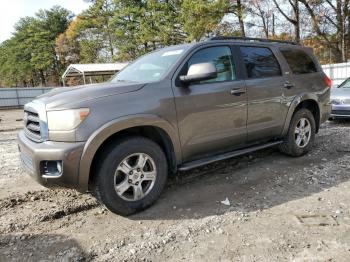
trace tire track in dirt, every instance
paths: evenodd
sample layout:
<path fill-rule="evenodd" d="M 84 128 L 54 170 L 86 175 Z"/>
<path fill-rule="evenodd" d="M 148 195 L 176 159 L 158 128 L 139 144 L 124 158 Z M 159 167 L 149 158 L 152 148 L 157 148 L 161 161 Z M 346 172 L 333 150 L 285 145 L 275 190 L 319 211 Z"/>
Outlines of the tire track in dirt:
<path fill-rule="evenodd" d="M 100 205 L 93 197 L 88 194 L 82 194 L 72 190 L 55 189 L 53 190 L 46 190 L 30 192 L 20 195 L 13 196 L 0 200 L 0 233 L 10 233 L 19 230 L 23 231 L 24 230 L 38 226 L 40 223 L 49 222 L 99 207 Z M 16 216 L 15 214 L 22 214 Z"/>

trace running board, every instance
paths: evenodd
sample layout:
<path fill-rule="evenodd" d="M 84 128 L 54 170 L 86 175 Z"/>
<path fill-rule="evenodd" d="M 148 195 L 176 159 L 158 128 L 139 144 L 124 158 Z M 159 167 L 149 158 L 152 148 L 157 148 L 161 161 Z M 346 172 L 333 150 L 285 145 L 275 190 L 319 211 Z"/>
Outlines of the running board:
<path fill-rule="evenodd" d="M 276 141 L 272 142 L 256 146 L 249 147 L 247 148 L 229 152 L 222 154 L 209 157 L 202 159 L 189 162 L 182 165 L 177 169 L 180 171 L 185 171 L 201 166 L 215 162 L 227 159 L 246 154 L 259 150 L 275 146 L 280 144 L 284 141 Z"/>

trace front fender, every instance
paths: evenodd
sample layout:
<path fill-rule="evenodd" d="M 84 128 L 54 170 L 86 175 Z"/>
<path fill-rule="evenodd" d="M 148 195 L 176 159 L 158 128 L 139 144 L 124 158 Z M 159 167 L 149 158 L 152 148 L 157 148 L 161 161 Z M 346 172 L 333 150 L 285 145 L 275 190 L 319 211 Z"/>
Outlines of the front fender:
<path fill-rule="evenodd" d="M 91 165 L 94 157 L 98 149 L 103 143 L 107 139 L 111 136 L 123 130 L 134 127 L 141 126 L 152 126 L 160 128 L 167 133 L 170 138 L 173 145 L 175 156 L 178 164 L 181 162 L 182 158 L 180 143 L 176 128 L 172 126 L 169 122 L 155 115 L 147 114 L 141 114 L 137 115 L 131 115 L 118 118 L 107 123 L 98 129 L 90 136 L 85 145 L 83 151 L 80 162 L 79 175 L 79 191 L 87 191 L 88 187 L 89 178 Z"/>

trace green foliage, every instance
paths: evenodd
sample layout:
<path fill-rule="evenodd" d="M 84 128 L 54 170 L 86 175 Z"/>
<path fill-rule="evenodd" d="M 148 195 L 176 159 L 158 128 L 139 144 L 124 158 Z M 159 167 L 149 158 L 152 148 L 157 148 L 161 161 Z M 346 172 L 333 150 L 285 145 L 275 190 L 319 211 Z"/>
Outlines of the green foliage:
<path fill-rule="evenodd" d="M 62 35 L 57 43 L 58 47 L 63 47 L 69 44 L 71 48 L 66 48 L 67 51 L 75 49 L 79 57 L 79 62 L 118 61 L 130 61 L 146 53 L 165 46 L 174 45 L 188 41 L 199 40 L 214 30 L 218 25 L 224 15 L 224 10 L 227 9 L 227 1 L 223 0 L 204 0 L 198 1 L 169 0 L 165 1 L 157 0 L 90 0 L 91 6 L 85 11 L 75 20 L 74 33 L 70 38 L 66 32 L 67 41 L 62 41 Z M 72 57 L 70 52 L 63 56 Z M 67 31 L 72 31 L 69 27 Z"/>
<path fill-rule="evenodd" d="M 91 6 L 79 16 L 79 23 L 77 23 L 77 41 L 79 42 L 81 49 L 81 54 L 82 62 L 112 61 L 115 51 L 115 40 L 114 29 L 111 24 L 111 20 L 115 10 L 115 6 L 112 0 L 90 0 Z"/>
<path fill-rule="evenodd" d="M 143 54 L 161 47 L 182 43 L 186 39 L 186 34 L 183 30 L 183 26 L 182 21 L 179 15 L 181 11 L 181 1 L 177 0 L 162 1 L 152 0 L 147 1 L 123 0 L 114 0 L 116 10 L 113 16 L 113 24 L 115 29 L 116 41 L 116 46 L 118 50 L 117 60 L 131 60 Z"/>
<path fill-rule="evenodd" d="M 79 63 L 80 59 L 80 46 L 78 42 L 79 41 L 76 41 L 77 34 L 77 30 L 76 29 L 79 22 L 79 18 L 78 18 L 71 22 L 65 32 L 59 35 L 56 39 L 56 47 L 55 49 L 60 62 L 63 68 L 65 68 L 70 64 L 75 63 Z"/>
<path fill-rule="evenodd" d="M 67 10 L 57 6 L 47 10 L 40 10 L 35 17 L 22 18 L 16 25 L 14 36 L 0 45 L 0 83 L 13 86 L 20 85 L 60 85 L 59 77 L 70 63 L 87 63 L 121 61 L 130 61 L 150 51 L 166 46 L 179 44 L 185 42 L 198 41 L 214 32 L 221 32 L 226 27 L 218 27 L 228 7 L 228 0 L 89 0 L 85 0 L 91 3 L 90 7 L 72 20 L 72 14 Z"/>
<path fill-rule="evenodd" d="M 0 61 L 0 81 L 10 86 L 25 85 L 36 85 L 59 84 L 59 78 L 60 64 L 57 58 L 55 48 L 55 44 L 57 36 L 65 31 L 72 17 L 71 13 L 67 10 L 57 6 L 55 6 L 49 10 L 40 10 L 35 17 L 26 17 L 21 19 L 15 26 L 16 31 L 12 38 L 0 45 L 1 54 Z"/>
<path fill-rule="evenodd" d="M 194 41 L 192 40 L 198 41 L 204 36 L 209 36 L 215 30 L 222 19 L 229 5 L 229 1 L 223 0 L 212 1 L 204 0 L 183 0 L 182 8 L 182 12 L 181 16 L 183 21 L 184 26 L 184 30 L 188 33 L 188 41 Z"/>
<path fill-rule="evenodd" d="M 56 5 L 49 10 L 41 10 L 33 17 L 26 17 L 19 20 L 12 38 L 0 44 L 0 85 L 12 86 L 60 85 L 60 77 L 67 66 L 72 63 L 89 63 L 123 61 L 131 61 L 146 53 L 165 46 L 174 45 L 186 42 L 198 41 L 213 35 L 231 35 L 242 36 L 246 34 L 245 27 L 251 28 L 248 20 L 259 18 L 267 20 L 270 13 L 270 1 L 254 0 L 249 1 L 207 0 L 84 0 L 90 3 L 90 7 L 74 18 L 71 12 Z M 297 10 L 304 18 L 300 21 L 307 20 L 307 15 L 312 21 L 314 29 L 305 35 L 303 42 L 314 48 L 321 61 L 345 61 L 350 54 L 349 26 L 350 20 L 349 3 L 340 1 L 338 5 L 332 5 L 333 1 L 306 1 L 299 0 L 303 5 Z M 281 19 L 276 15 L 270 24 L 264 26 L 272 31 L 272 36 L 267 32 L 267 36 L 279 39 L 292 39 L 292 35 L 282 28 Z M 258 35 L 261 28 L 255 26 L 256 31 L 249 30 L 249 36 Z M 283 0 L 273 1 L 272 7 L 276 7 L 277 2 L 282 4 Z M 252 5 L 258 8 L 259 13 L 252 10 Z M 275 28 L 279 24 L 280 28 L 275 35 Z M 223 19 L 226 14 L 232 19 Z M 288 1 L 292 5 L 298 1 Z M 284 11 L 278 9 L 280 13 Z"/>

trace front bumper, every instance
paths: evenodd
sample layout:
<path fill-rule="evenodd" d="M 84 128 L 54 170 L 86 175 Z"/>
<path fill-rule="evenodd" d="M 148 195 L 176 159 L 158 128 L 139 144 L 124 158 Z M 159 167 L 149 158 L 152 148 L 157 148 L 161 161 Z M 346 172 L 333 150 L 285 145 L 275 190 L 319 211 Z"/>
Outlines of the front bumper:
<path fill-rule="evenodd" d="M 333 118 L 350 118 L 350 105 L 346 104 L 341 104 L 343 105 L 332 105 L 332 109 L 330 117 Z"/>
<path fill-rule="evenodd" d="M 78 189 L 79 187 L 78 179 L 79 175 L 79 165 L 85 142 L 76 142 L 72 143 L 47 141 L 39 143 L 34 142 L 26 137 L 24 131 L 20 131 L 18 135 L 18 144 L 20 153 L 20 157 L 23 165 L 27 171 L 37 182 L 46 187 L 60 186 Z M 43 165 L 44 161 L 62 161 L 62 175 L 48 178 L 44 177 Z"/>

